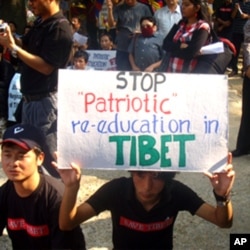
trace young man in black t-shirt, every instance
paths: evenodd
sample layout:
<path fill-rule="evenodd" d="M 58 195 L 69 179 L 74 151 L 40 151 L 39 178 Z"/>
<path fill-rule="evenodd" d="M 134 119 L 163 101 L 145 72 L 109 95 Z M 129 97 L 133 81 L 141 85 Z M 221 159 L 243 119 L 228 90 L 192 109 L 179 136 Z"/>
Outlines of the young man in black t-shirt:
<path fill-rule="evenodd" d="M 228 164 L 223 173 L 207 173 L 213 187 L 214 194 L 218 205 L 215 207 L 202 200 L 193 190 L 181 183 L 173 179 L 174 173 L 163 172 L 131 171 L 131 177 L 127 178 L 123 177 L 112 180 L 104 185 L 86 201 L 77 207 L 76 203 L 76 199 L 80 181 L 81 173 L 79 166 L 72 164 L 72 169 L 63 170 L 63 169 L 58 170 L 66 187 L 61 206 L 59 218 L 59 225 L 62 230 L 69 230 L 84 221 L 106 210 L 111 212 L 113 231 L 113 241 L 114 249 L 173 249 L 173 227 L 179 211 L 185 210 L 206 220 L 220 227 L 225 228 L 231 227 L 233 218 L 233 211 L 232 204 L 229 197 L 231 191 L 235 176 L 231 162 L 232 158 L 230 153 L 229 155 Z M 55 168 L 58 165 L 54 163 Z"/>
<path fill-rule="evenodd" d="M 5 227 L 12 242 L 13 249 L 74 249 L 76 250 L 85 249 L 85 243 L 84 236 L 80 227 L 78 225 L 71 230 L 66 232 L 59 229 L 58 220 L 59 210 L 64 189 L 64 186 L 62 182 L 50 176 L 40 174 L 38 170 L 44 159 L 43 146 L 44 138 L 40 130 L 30 125 L 18 124 L 7 129 L 3 136 L 1 151 L 2 167 L 8 179 L 0 188 L 0 237 Z"/>

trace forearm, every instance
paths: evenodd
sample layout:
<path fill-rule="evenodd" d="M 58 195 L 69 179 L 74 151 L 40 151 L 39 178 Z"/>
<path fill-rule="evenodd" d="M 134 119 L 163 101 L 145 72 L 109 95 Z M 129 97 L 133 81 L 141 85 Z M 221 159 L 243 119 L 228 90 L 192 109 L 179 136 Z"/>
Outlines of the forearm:
<path fill-rule="evenodd" d="M 11 52 L 12 51 L 15 50 L 18 58 L 22 61 L 27 65 L 37 71 L 45 75 L 48 75 L 52 73 L 54 69 L 55 68 L 51 65 L 47 63 L 40 57 L 36 55 L 31 54 L 25 50 L 20 47 L 16 45 L 10 47 Z"/>
<path fill-rule="evenodd" d="M 136 64 L 135 65 L 135 61 L 133 56 L 130 52 L 129 57 L 129 61 L 132 69 L 135 70 L 138 68 Z"/>
<path fill-rule="evenodd" d="M 156 68 L 160 67 L 162 60 L 158 61 L 154 63 L 151 65 L 149 66 L 153 68 L 153 70 L 158 69 Z"/>
<path fill-rule="evenodd" d="M 78 185 L 71 187 L 65 187 L 65 188 L 62 201 L 61 203 L 59 215 L 59 226 L 61 230 L 70 230 L 76 226 L 77 225 L 74 221 L 77 211 L 77 204 L 76 206 L 77 200 L 77 195 L 79 187 Z"/>
<path fill-rule="evenodd" d="M 233 210 L 232 203 L 233 202 L 229 201 L 224 204 L 226 205 L 217 205 L 216 210 L 215 208 L 215 213 L 216 223 L 219 227 L 224 228 L 228 228 L 232 226 L 233 220 Z"/>
<path fill-rule="evenodd" d="M 116 26 L 116 20 L 115 22 L 113 14 L 113 10 L 114 9 L 110 8 L 108 10 L 108 24 L 110 28 L 112 28 Z"/>

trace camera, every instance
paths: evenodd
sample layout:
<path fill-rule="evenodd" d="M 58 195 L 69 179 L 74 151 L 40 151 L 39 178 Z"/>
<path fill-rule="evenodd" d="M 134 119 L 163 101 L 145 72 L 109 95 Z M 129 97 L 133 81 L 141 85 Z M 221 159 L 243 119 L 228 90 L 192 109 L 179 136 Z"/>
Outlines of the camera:
<path fill-rule="evenodd" d="M 8 25 L 7 23 L 4 23 L 0 24 L 0 34 L 6 33 L 5 32 Z"/>

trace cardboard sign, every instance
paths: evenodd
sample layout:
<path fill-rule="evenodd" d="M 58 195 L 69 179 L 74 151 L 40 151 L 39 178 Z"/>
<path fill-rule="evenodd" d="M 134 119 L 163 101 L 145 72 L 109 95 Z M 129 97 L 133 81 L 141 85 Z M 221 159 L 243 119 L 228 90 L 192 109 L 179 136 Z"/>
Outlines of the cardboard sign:
<path fill-rule="evenodd" d="M 14 115 L 17 107 L 22 98 L 22 94 L 20 90 L 20 80 L 21 74 L 16 72 L 12 79 L 9 87 L 8 98 L 8 121 L 12 121 L 15 122 L 16 120 L 15 116 Z"/>
<path fill-rule="evenodd" d="M 76 162 L 85 168 L 108 169 L 174 171 L 185 171 L 202 172 L 206 170 L 218 171 L 226 165 L 228 151 L 227 147 L 228 135 L 227 76 L 221 75 L 200 75 L 131 72 L 103 71 L 77 71 L 59 70 L 58 135 L 59 167 L 68 168 L 71 161 Z"/>
<path fill-rule="evenodd" d="M 89 55 L 88 66 L 96 70 L 116 70 L 116 50 L 87 50 L 87 51 Z"/>

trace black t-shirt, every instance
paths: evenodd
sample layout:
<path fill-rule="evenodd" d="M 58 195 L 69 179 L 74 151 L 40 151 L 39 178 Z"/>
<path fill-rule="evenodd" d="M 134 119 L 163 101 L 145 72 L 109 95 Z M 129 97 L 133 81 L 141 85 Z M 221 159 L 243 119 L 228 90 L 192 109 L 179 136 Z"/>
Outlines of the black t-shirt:
<path fill-rule="evenodd" d="M 183 210 L 187 210 L 193 215 L 204 202 L 200 197 L 188 187 L 178 181 L 174 180 L 171 187 L 166 186 L 162 193 L 162 197 L 159 203 L 149 211 L 146 211 L 135 197 L 133 187 L 132 179 L 123 177 L 111 181 L 102 186 L 99 190 L 86 201 L 88 203 L 93 207 L 97 214 L 105 210 L 110 210 L 112 218 L 113 230 L 113 239 L 114 249 L 172 249 L 173 245 L 172 239 L 173 237 L 173 228 L 178 212 Z"/>
<path fill-rule="evenodd" d="M 58 222 L 59 210 L 64 186 L 61 181 L 49 176 L 41 175 L 41 179 L 38 187 L 29 197 L 21 198 L 16 192 L 13 183 L 8 181 L 0 187 L 0 236 L 5 226 L 12 243 L 13 249 L 75 249 L 85 249 L 85 243 L 84 236 L 80 227 L 79 226 L 74 229 L 75 230 L 62 232 L 59 228 Z"/>
<path fill-rule="evenodd" d="M 22 38 L 23 48 L 32 54 L 39 56 L 46 62 L 56 68 L 50 75 L 45 75 L 33 69 L 27 65 L 23 63 L 21 69 L 21 91 L 24 95 L 41 94 L 52 92 L 57 90 L 58 70 L 60 68 L 65 68 L 68 62 L 73 42 L 73 35 L 68 21 L 60 12 L 42 22 L 40 18 L 36 20 L 34 25 L 30 31 Z"/>

